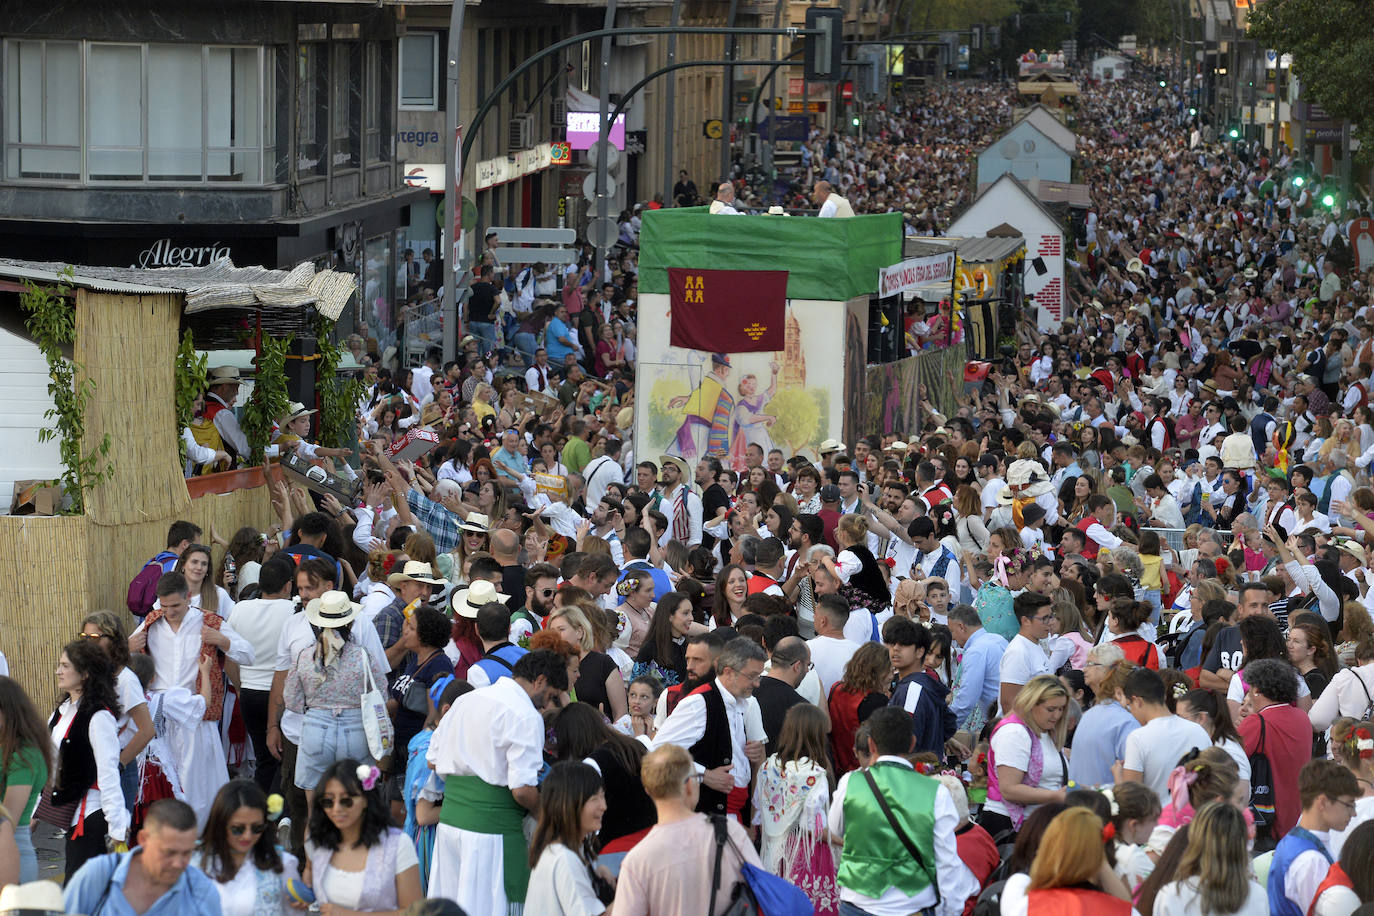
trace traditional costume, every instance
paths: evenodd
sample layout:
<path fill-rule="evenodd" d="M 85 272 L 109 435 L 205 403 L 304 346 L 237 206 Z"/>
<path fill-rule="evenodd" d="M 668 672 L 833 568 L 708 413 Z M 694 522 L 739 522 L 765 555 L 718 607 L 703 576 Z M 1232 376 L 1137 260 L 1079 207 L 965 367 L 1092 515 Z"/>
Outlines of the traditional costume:
<path fill-rule="evenodd" d="M 431 739 L 426 758 L 445 783 L 444 800 L 435 837 L 433 859 L 446 865 L 431 872 L 427 896 L 451 899 L 471 913 L 521 915 L 529 881 L 528 846 L 521 826 L 526 812 L 513 795 L 512 788 L 536 786 L 543 763 L 544 721 L 519 680 L 503 677 L 491 685 L 473 691 L 459 698 L 440 722 Z"/>

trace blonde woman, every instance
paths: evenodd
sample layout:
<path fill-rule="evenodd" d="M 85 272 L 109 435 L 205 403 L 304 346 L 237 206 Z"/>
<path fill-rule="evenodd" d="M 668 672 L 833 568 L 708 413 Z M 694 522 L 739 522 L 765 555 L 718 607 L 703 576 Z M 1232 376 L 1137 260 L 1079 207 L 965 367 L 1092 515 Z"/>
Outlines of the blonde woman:
<path fill-rule="evenodd" d="M 1347 460 L 1347 465 L 1356 458 L 1360 457 L 1362 450 L 1360 446 L 1361 439 L 1354 426 L 1350 420 L 1342 418 L 1336 421 L 1331 434 L 1322 445 L 1318 453 L 1321 460 L 1328 460 L 1333 451 L 1339 450 L 1345 453 Z"/>
<path fill-rule="evenodd" d="M 1064 801 L 1068 776 L 1067 762 L 1062 750 L 1066 739 L 1069 695 L 1067 688 L 1054 675 L 1038 675 L 1025 684 L 1016 695 L 1011 712 L 1000 721 L 992 733 L 987 763 L 988 783 L 988 800 L 977 821 L 999 844 L 1016 833 L 1027 815 L 1042 803 Z"/>
<path fill-rule="evenodd" d="M 597 630 L 582 607 L 575 603 L 563 603 L 552 612 L 546 627 L 577 648 L 578 676 L 576 682 L 576 699 L 597 708 L 613 722 L 628 712 L 628 697 L 624 680 L 618 665 L 605 653 L 597 650 Z M 560 592 L 559 601 L 564 600 Z"/>
<path fill-rule="evenodd" d="M 1003 916 L 1025 916 L 1029 913 L 1076 913 L 1096 912 L 1108 916 L 1140 915 L 1130 904 L 1130 893 L 1107 860 L 1103 840 L 1104 824 L 1097 814 L 1087 808 L 1075 806 L 1057 814 L 1046 829 L 1028 874 L 1015 874 L 1006 881 L 1000 900 L 1000 910 Z"/>
<path fill-rule="evenodd" d="M 1188 841 L 1175 873 L 1176 879 L 1162 888 L 1154 901 L 1154 912 L 1192 916 L 1221 916 L 1228 913 L 1237 916 L 1265 916 L 1269 911 L 1266 889 L 1252 879 L 1247 843 L 1248 828 L 1241 810 L 1226 802 L 1214 801 L 1200 807 L 1188 831 Z"/>

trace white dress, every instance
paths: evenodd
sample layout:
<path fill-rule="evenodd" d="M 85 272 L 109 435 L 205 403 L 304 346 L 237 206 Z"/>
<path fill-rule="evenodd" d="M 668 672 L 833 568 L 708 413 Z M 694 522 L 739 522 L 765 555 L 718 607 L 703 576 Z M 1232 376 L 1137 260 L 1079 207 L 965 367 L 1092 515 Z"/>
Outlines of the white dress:
<path fill-rule="evenodd" d="M 290 853 L 279 850 L 283 865 L 282 873 L 260 871 L 249 856 L 229 882 L 220 882 L 207 870 L 202 851 L 197 851 L 192 860 L 192 865 L 206 872 L 212 878 L 219 893 L 223 916 L 292 916 L 296 911 L 289 904 L 285 891 L 286 881 L 293 879 L 299 880 L 298 861 Z M 275 826 L 269 823 L 269 829 Z"/>

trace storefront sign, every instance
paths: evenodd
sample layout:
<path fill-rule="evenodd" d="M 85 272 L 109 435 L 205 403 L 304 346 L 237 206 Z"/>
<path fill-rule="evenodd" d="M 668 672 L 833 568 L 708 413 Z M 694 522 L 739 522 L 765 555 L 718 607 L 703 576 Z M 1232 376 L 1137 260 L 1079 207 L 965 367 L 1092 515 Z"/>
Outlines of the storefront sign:
<path fill-rule="evenodd" d="M 880 269 L 879 288 L 878 297 L 883 298 L 911 291 L 923 285 L 942 282 L 951 282 L 954 276 L 955 258 L 954 251 L 921 258 L 908 259 L 896 265 Z"/>
<path fill-rule="evenodd" d="M 218 259 L 231 257 L 230 246 L 217 241 L 201 245 L 178 245 L 169 238 L 163 238 L 155 242 L 137 255 L 131 267 L 143 268 L 192 267 L 206 266 Z"/>
<path fill-rule="evenodd" d="M 508 156 L 503 156 L 477 162 L 475 168 L 475 189 L 480 191 L 498 185 L 506 183 L 549 168 L 552 163 L 551 143 L 546 142 L 528 150 L 523 150 Z"/>

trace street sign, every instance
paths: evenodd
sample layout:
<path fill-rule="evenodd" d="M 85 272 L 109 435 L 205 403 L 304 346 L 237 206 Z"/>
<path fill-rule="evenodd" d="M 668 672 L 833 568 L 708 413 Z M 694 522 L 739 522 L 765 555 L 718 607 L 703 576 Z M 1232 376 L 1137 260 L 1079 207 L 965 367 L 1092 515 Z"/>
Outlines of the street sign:
<path fill-rule="evenodd" d="M 496 234 L 502 246 L 495 249 L 496 257 L 504 262 L 530 264 L 540 262 L 547 264 L 567 264 L 576 262 L 578 253 L 575 249 L 560 247 L 509 247 L 513 245 L 541 246 L 546 245 L 560 246 L 573 244 L 576 240 L 576 232 L 570 228 L 491 227 L 486 232 Z"/>
<path fill-rule="evenodd" d="M 703 122 L 703 136 L 712 139 L 720 139 L 723 135 L 723 123 L 721 119 L 710 119 Z"/>
<path fill-rule="evenodd" d="M 588 162 L 592 168 L 598 167 L 602 154 L 606 154 L 606 167 L 608 171 L 615 171 L 621 162 L 621 151 L 608 141 L 598 141 L 590 146 L 586 152 Z"/>
<path fill-rule="evenodd" d="M 612 247 L 618 239 L 618 227 L 612 218 L 598 218 L 590 221 L 587 228 L 587 238 L 594 246 L 604 249 Z"/>
<path fill-rule="evenodd" d="M 594 174 L 588 174 L 584 180 L 582 185 L 584 197 L 590 201 L 596 199 L 596 190 L 597 176 Z M 617 187 L 615 179 L 610 176 L 606 176 L 605 192 L 607 196 L 614 196 Z"/>
<path fill-rule="evenodd" d="M 562 248 L 515 248 L 499 247 L 494 250 L 496 257 L 506 264 L 530 264 L 534 263 L 557 264 L 567 264 L 576 263 L 580 254 L 576 249 Z"/>

